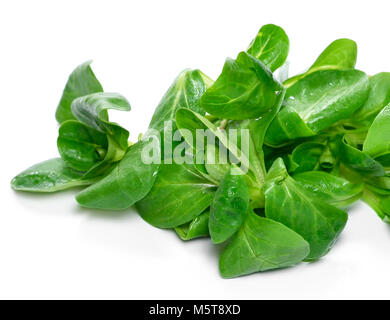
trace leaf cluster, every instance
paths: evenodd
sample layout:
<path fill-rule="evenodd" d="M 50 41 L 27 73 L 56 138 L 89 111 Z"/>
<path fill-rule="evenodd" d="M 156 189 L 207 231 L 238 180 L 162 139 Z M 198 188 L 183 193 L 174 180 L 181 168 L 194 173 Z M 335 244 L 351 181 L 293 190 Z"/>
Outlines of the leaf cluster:
<path fill-rule="evenodd" d="M 124 97 L 115 93 L 105 93 L 88 62 L 77 67 L 70 75 L 56 112 L 56 118 L 59 123 L 58 146 L 60 157 L 37 164 L 16 176 L 10 184 L 16 191 L 53 192 L 77 186 L 85 188 L 75 197 L 81 206 L 94 209 L 123 210 L 134 205 L 142 218 L 155 227 L 175 230 L 182 241 L 208 236 L 213 243 L 223 246 L 219 264 L 222 277 L 230 278 L 266 270 L 289 267 L 304 261 L 313 261 L 321 258 L 331 250 L 345 226 L 348 218 L 347 208 L 361 198 L 372 207 L 383 221 L 390 222 L 390 73 L 383 72 L 372 76 L 356 69 L 357 45 L 350 39 L 340 39 L 331 43 L 305 72 L 281 81 L 275 73 L 285 74 L 289 49 L 289 38 L 281 27 L 269 24 L 262 27 L 246 51 L 240 52 L 235 59 L 227 58 L 218 78 L 214 81 L 198 70 L 184 70 L 174 81 L 158 105 L 143 139 L 129 143 L 129 131 L 109 120 L 108 109 L 130 111 L 130 105 Z M 142 155 L 151 140 L 158 140 L 160 163 L 144 163 Z M 174 142 L 192 162 L 180 162 L 167 138 L 178 130 L 179 138 Z M 198 129 L 209 130 L 214 140 L 201 147 L 193 139 Z M 229 129 L 247 133 L 234 139 L 227 133 Z M 229 151 L 229 159 L 222 159 L 221 150 Z M 199 157 L 205 159 L 204 163 L 198 162 Z"/>

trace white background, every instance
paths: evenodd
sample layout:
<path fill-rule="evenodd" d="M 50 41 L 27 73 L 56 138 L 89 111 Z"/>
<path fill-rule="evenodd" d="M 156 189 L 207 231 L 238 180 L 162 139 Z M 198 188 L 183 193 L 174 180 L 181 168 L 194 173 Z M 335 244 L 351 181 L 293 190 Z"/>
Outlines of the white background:
<path fill-rule="evenodd" d="M 389 2 L 385 1 L 199 1 L 0 1 L 0 106 L 1 110 L 0 223 L 0 298 L 166 298 L 245 299 L 294 298 L 390 298 L 390 229 L 364 203 L 351 207 L 348 225 L 334 249 L 324 258 L 315 263 L 229 280 L 221 279 L 218 272 L 218 251 L 207 239 L 187 243 L 180 241 L 173 232 L 156 229 L 146 223 L 132 210 L 120 213 L 102 212 L 80 209 L 74 200 L 75 190 L 52 195 L 17 194 L 9 188 L 9 180 L 20 171 L 35 163 L 57 156 L 56 146 L 57 130 L 54 113 L 69 73 L 80 63 L 93 58 L 93 68 L 106 91 L 120 92 L 129 99 L 133 110 L 127 114 L 114 113 L 112 118 L 129 129 L 133 140 L 146 128 L 156 105 L 177 74 L 184 68 L 199 68 L 214 79 L 218 76 L 226 56 L 234 57 L 240 50 L 244 50 L 263 24 L 270 23 L 281 25 L 289 35 L 291 47 L 289 60 L 292 74 L 303 71 L 331 41 L 341 37 L 349 37 L 357 41 L 359 46 L 358 67 L 370 74 L 382 71 L 390 71 Z"/>

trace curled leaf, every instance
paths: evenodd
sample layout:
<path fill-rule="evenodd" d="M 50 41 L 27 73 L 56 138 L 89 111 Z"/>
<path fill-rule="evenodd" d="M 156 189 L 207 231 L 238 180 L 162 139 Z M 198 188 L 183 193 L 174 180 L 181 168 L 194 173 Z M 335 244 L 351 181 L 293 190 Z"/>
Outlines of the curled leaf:
<path fill-rule="evenodd" d="M 90 65 L 92 61 L 87 61 L 76 68 L 70 75 L 67 82 L 65 87 L 60 101 L 56 111 L 56 119 L 60 124 L 67 120 L 74 120 L 75 118 L 71 110 L 71 105 L 74 100 L 79 97 L 93 93 L 99 92 L 103 92 L 103 88 L 91 69 Z"/>

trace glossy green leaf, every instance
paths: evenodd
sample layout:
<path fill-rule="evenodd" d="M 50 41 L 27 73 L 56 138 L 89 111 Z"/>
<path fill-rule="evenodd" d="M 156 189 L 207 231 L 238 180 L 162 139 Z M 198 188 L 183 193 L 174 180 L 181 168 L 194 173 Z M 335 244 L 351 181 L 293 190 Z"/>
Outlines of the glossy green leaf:
<path fill-rule="evenodd" d="M 181 108 L 193 110 L 201 114 L 205 114 L 205 111 L 200 106 L 200 99 L 206 89 L 212 85 L 212 80 L 198 70 L 184 70 L 179 75 L 164 95 L 157 107 L 153 115 L 147 132 L 144 137 L 157 137 L 160 144 L 160 152 L 163 162 L 169 164 L 172 162 L 173 152 L 174 148 L 178 146 L 182 141 L 172 141 L 177 129 L 175 119 L 176 111 Z"/>
<path fill-rule="evenodd" d="M 128 208 L 138 201 L 146 196 L 151 189 L 156 179 L 159 166 L 158 164 L 148 164 L 143 161 L 142 156 L 142 151 L 147 142 L 141 141 L 130 147 L 122 160 L 106 177 L 83 191 L 77 195 L 76 199 L 79 204 L 84 207 L 101 209 L 120 210 Z"/>
<path fill-rule="evenodd" d="M 222 253 L 220 259 L 219 265 L 221 274 L 224 278 L 230 278 L 262 271 L 287 267 L 294 265 L 302 261 L 309 254 L 309 245 L 301 236 L 285 226 L 275 221 L 266 218 L 260 217 L 255 214 L 250 212 L 243 226 Z"/>
<path fill-rule="evenodd" d="M 317 171 L 309 171 L 293 175 L 294 180 L 304 188 L 314 195 L 320 200 L 339 208 L 343 208 L 346 207 L 359 199 L 363 191 L 364 183 L 356 184 L 352 183 L 345 179 L 325 172 Z"/>
<path fill-rule="evenodd" d="M 264 141 L 266 145 L 271 147 L 278 148 L 284 146 L 294 140 L 294 139 L 310 137 L 317 134 L 307 126 L 304 121 L 295 110 L 282 107 L 281 112 L 278 113 L 271 123 L 266 134 Z"/>
<path fill-rule="evenodd" d="M 386 167 L 389 164 L 390 152 L 390 104 L 385 106 L 381 112 L 376 117 L 368 131 L 366 139 L 363 145 L 363 152 L 383 163 Z"/>
<path fill-rule="evenodd" d="M 390 175 L 386 174 L 385 176 L 377 177 L 368 176 L 364 177 L 364 181 L 366 182 L 366 186 L 375 191 L 382 194 L 390 194 Z"/>
<path fill-rule="evenodd" d="M 128 140 L 129 136 L 129 132 L 117 124 L 109 121 L 108 114 L 108 109 L 112 109 L 122 111 L 130 111 L 130 106 L 127 100 L 119 94 L 115 93 L 98 93 L 76 98 L 72 104 L 72 111 L 78 121 L 83 123 L 93 129 L 105 135 L 108 142 L 106 149 L 98 149 L 101 155 L 105 154 L 102 161 L 97 161 L 87 172 L 86 176 L 97 176 L 108 171 L 112 164 L 122 159 L 126 152 L 129 145 Z M 68 156 L 72 153 L 74 158 L 73 164 L 75 164 L 78 160 L 72 148 L 68 150 L 62 148 L 66 146 L 62 142 L 62 137 L 60 134 L 58 141 L 58 147 L 61 154 L 67 152 Z M 72 134 L 77 136 L 77 131 Z M 77 147 L 73 143 L 72 147 Z M 62 126 L 66 126 L 66 122 Z M 66 157 L 64 160 L 68 160 Z"/>
<path fill-rule="evenodd" d="M 35 165 L 22 172 L 12 179 L 11 184 L 12 188 L 17 191 L 40 192 L 46 193 L 59 191 L 75 187 L 89 185 L 96 180 L 89 180 L 83 179 L 83 173 L 75 171 L 67 166 L 61 158 L 55 158 Z"/>
<path fill-rule="evenodd" d="M 308 260 L 314 260 L 318 259 L 324 255 L 331 249 L 346 223 L 347 219 L 347 213 L 320 200 L 289 176 L 282 160 L 279 158 L 274 163 L 267 175 L 265 190 L 266 205 L 265 210 L 266 217 L 282 223 L 302 236 L 310 245 L 310 254 L 305 258 Z"/>
<path fill-rule="evenodd" d="M 107 110 L 110 109 L 122 111 L 129 111 L 131 108 L 129 102 L 122 95 L 115 93 L 95 93 L 78 98 L 73 101 L 71 108 L 76 119 L 91 127 L 96 130 L 111 136 L 114 143 L 116 143 L 118 148 L 122 150 L 126 150 L 128 146 L 128 139 L 129 135 L 128 131 L 117 124 L 109 121 Z"/>
<path fill-rule="evenodd" d="M 216 192 L 210 207 L 209 229 L 211 237 L 214 243 L 221 243 L 227 240 L 238 231 L 246 217 L 248 211 L 250 198 L 249 197 L 249 191 L 243 175 L 234 167 L 232 167 L 225 176 L 221 182 Z"/>
<path fill-rule="evenodd" d="M 184 224 L 190 221 L 199 215 L 209 207 L 214 195 L 216 188 L 214 184 L 208 181 L 192 166 L 188 164 L 179 165 L 174 163 L 172 164 L 162 164 L 158 173 L 157 178 L 149 194 L 136 204 L 136 208 L 144 220 L 154 226 L 161 228 L 174 228 Z"/>
<path fill-rule="evenodd" d="M 309 171 L 319 170 L 325 167 L 328 168 L 333 164 L 328 159 L 324 159 L 323 155 L 327 151 L 327 147 L 324 143 L 312 142 L 304 142 L 296 147 L 289 158 L 289 172 L 299 173 Z M 328 160 L 325 162 L 323 161 Z"/>
<path fill-rule="evenodd" d="M 58 149 L 61 156 L 68 166 L 79 171 L 86 171 L 85 177 L 88 178 L 105 175 L 111 170 L 114 163 L 122 159 L 128 147 L 128 142 L 129 132 L 118 125 L 109 121 L 107 109 L 113 109 L 125 111 L 130 110 L 130 105 L 124 97 L 118 94 L 112 93 L 95 93 L 75 99 L 72 104 L 72 111 L 78 121 L 74 120 L 65 121 L 61 126 L 59 130 L 59 136 L 57 142 Z"/>
<path fill-rule="evenodd" d="M 364 141 L 365 141 L 367 133 L 368 128 L 364 128 L 357 129 L 353 128 L 344 130 L 346 129 L 344 128 L 347 126 L 348 129 L 348 125 L 344 126 L 343 124 L 344 129 L 342 132 L 344 133 L 344 139 L 347 144 L 351 146 L 360 150 L 362 149 Z M 337 130 L 334 131 L 337 132 Z"/>
<path fill-rule="evenodd" d="M 357 56 L 357 47 L 356 43 L 352 40 L 348 39 L 339 39 L 332 42 L 320 55 L 314 63 L 309 69 L 310 70 L 338 69 L 351 69 L 355 67 Z"/>
<path fill-rule="evenodd" d="M 176 228 L 175 229 L 175 230 L 179 237 L 183 240 L 191 240 L 197 238 L 204 237 L 208 237 L 209 235 L 209 211 L 206 211 L 193 219 L 191 222 L 187 223 Z"/>
<path fill-rule="evenodd" d="M 284 86 L 289 87 L 299 80 L 312 73 L 321 70 L 343 70 L 352 69 L 355 67 L 357 56 L 357 47 L 356 43 L 352 40 L 348 39 L 339 39 L 332 42 L 320 55 L 314 63 L 309 69 L 306 73 L 300 74 L 291 78 L 284 82 Z"/>
<path fill-rule="evenodd" d="M 200 114 L 205 114 L 205 112 L 200 105 L 200 99 L 208 87 L 212 85 L 212 80 L 210 79 L 199 70 L 185 70 L 180 73 L 163 97 L 156 109 L 150 122 L 149 127 L 159 131 L 163 131 L 165 121 L 174 120 L 176 112 L 179 108 L 186 108 L 194 111 Z"/>
<path fill-rule="evenodd" d="M 260 60 L 268 67 L 273 71 L 283 65 L 287 58 L 289 50 L 289 41 L 288 37 L 285 32 L 281 27 L 271 24 L 266 25 L 262 26 L 257 35 L 253 40 L 247 50 L 247 53 Z"/>
<path fill-rule="evenodd" d="M 59 130 L 59 136 L 57 142 L 58 150 L 62 158 L 68 166 L 76 170 L 83 171 L 87 171 L 99 162 L 103 160 L 107 152 L 108 144 L 108 140 L 106 135 L 76 120 L 68 120 L 62 124 Z"/>
<path fill-rule="evenodd" d="M 56 112 L 56 118 L 59 123 L 62 123 L 67 120 L 74 120 L 75 118 L 71 110 L 71 105 L 74 99 L 93 93 L 99 92 L 103 92 L 103 89 L 101 85 L 94 74 L 90 66 L 92 61 L 87 61 L 76 68 L 70 75 L 64 90 Z"/>
<path fill-rule="evenodd" d="M 297 82 L 286 91 L 285 101 L 282 108 L 269 127 L 265 140 L 268 145 L 275 146 L 282 145 L 294 139 L 313 136 L 332 126 L 341 120 L 346 119 L 352 115 L 356 110 L 364 104 L 367 98 L 369 88 L 367 75 L 361 71 L 355 70 L 342 71 L 338 70 L 327 70 L 315 72 Z"/>
<path fill-rule="evenodd" d="M 270 70 L 260 61 L 244 52 L 241 52 L 235 61 L 229 58 L 226 61 L 221 74 L 211 87 L 205 92 L 200 101 L 202 107 L 209 113 L 214 116 L 224 119 L 240 120 L 260 117 L 272 109 L 278 100 L 278 96 L 283 93 L 283 87 L 273 76 Z"/>
<path fill-rule="evenodd" d="M 384 176 L 385 172 L 383 166 L 378 162 L 373 159 L 365 153 L 351 146 L 346 143 L 345 139 L 340 139 L 338 143 L 337 142 L 338 149 L 332 151 L 337 154 L 341 162 L 350 169 L 359 173 L 365 176 L 372 176 L 377 177 Z"/>
<path fill-rule="evenodd" d="M 386 72 L 382 72 L 375 75 L 369 78 L 369 83 L 370 89 L 368 97 L 366 102 L 352 117 L 352 122 L 361 126 L 369 127 L 374 119 L 384 107 L 390 103 L 390 73 Z"/>

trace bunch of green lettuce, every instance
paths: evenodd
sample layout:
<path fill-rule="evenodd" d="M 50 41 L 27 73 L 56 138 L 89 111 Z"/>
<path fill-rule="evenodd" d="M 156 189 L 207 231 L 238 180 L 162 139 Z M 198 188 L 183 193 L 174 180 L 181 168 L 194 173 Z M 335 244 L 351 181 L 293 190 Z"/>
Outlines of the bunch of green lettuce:
<path fill-rule="evenodd" d="M 108 119 L 108 109 L 130 111 L 130 105 L 124 97 L 115 93 L 104 93 L 88 62 L 77 67 L 70 76 L 57 109 L 56 118 L 59 123 L 58 148 L 60 157 L 37 164 L 16 176 L 11 184 L 15 190 L 37 192 L 53 192 L 77 186 L 88 186 L 75 197 L 82 207 L 122 211 L 134 205 L 142 218 L 153 226 L 175 230 L 182 240 L 209 236 L 214 243 L 224 245 L 219 264 L 222 277 L 232 277 L 295 265 L 300 262 L 318 260 L 331 249 L 347 222 L 346 208 L 361 198 L 372 207 L 383 221 L 390 222 L 390 72 L 370 76 L 356 69 L 357 47 L 353 40 L 340 39 L 331 43 L 305 72 L 281 82 L 273 74 L 278 68 L 282 76 L 289 49 L 289 40 L 283 29 L 275 25 L 264 25 L 246 51 L 240 52 L 235 60 L 228 58 L 219 77 L 214 82 L 199 70 L 186 70 L 179 74 L 158 105 L 150 123 L 145 137 L 134 143 L 128 142 L 129 132 Z M 183 151 L 194 161 L 201 156 L 206 159 L 223 147 L 238 160 L 200 164 L 196 161 L 180 163 L 170 151 L 166 137 L 178 130 L 180 137 L 173 144 L 184 145 Z M 144 163 L 141 155 L 150 142 L 157 137 L 161 162 Z M 214 137 L 214 142 L 201 147 L 191 139 L 198 129 L 207 129 Z M 241 137 L 233 140 L 226 131 L 246 129 L 249 146 L 244 150 Z"/>

